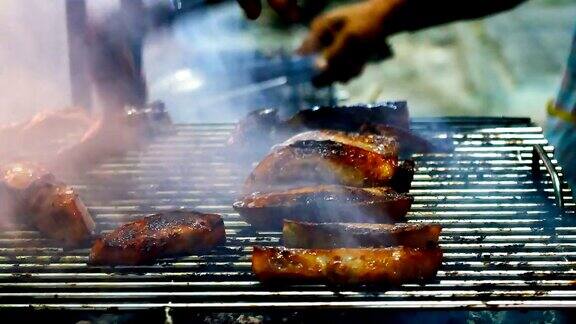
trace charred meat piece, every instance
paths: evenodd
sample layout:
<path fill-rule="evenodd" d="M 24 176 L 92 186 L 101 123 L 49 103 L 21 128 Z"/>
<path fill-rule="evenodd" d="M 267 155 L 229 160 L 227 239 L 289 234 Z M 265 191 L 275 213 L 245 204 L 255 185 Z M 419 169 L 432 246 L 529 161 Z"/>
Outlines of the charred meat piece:
<path fill-rule="evenodd" d="M 223 220 L 219 215 L 195 212 L 173 211 L 167 213 L 157 214 L 123 225 L 114 231 L 104 235 L 95 242 L 90 253 L 89 263 L 95 265 L 135 265 L 152 263 L 159 258 L 177 255 L 206 252 L 211 250 L 217 245 L 225 242 L 225 232 Z"/>
<path fill-rule="evenodd" d="M 285 246 L 292 248 L 342 248 L 402 246 L 416 248 L 421 248 L 432 247 L 437 245 L 441 229 L 441 225 L 413 224 L 378 224 L 356 223 L 308 223 L 285 220 L 284 222 L 282 239 Z"/>
<path fill-rule="evenodd" d="M 70 187 L 49 177 L 45 177 L 34 181 L 26 190 L 25 199 L 25 208 L 28 214 L 28 222 L 45 236 L 61 242 L 67 247 L 71 248 L 78 247 L 88 240 L 93 235 L 95 228 L 95 224 L 86 207 L 75 191 Z"/>
<path fill-rule="evenodd" d="M 394 158 L 398 156 L 399 148 L 398 142 L 396 138 L 391 136 L 383 136 L 375 134 L 345 133 L 346 132 L 327 130 L 318 130 L 316 131 L 310 131 L 297 134 L 286 141 L 276 146 L 275 149 L 280 149 L 298 142 L 305 141 L 331 141 L 344 144 L 349 145 L 382 155 L 387 157 Z"/>
<path fill-rule="evenodd" d="M 359 133 L 362 134 L 372 134 L 395 139 L 399 143 L 401 156 L 409 155 L 413 153 L 450 152 L 452 152 L 454 148 L 452 142 L 448 139 L 442 141 L 437 139 L 433 142 L 407 129 L 390 125 L 382 125 L 371 123 L 367 123 L 360 128 Z"/>
<path fill-rule="evenodd" d="M 261 191 L 270 191 L 278 187 L 292 188 L 303 186 L 310 186 L 324 184 L 338 184 L 358 187 L 369 186 L 380 186 L 388 184 L 394 175 L 398 162 L 396 156 L 386 156 L 355 146 L 329 140 L 325 141 L 306 140 L 293 143 L 271 153 L 260 162 L 249 176 L 245 183 L 244 192 L 249 193 Z"/>
<path fill-rule="evenodd" d="M 2 173 L 1 190 L 0 194 L 2 201 L 2 213 L 13 218 L 22 217 L 21 221 L 28 223 L 47 237 L 62 242 L 64 246 L 71 248 L 80 246 L 83 242 L 87 241 L 94 232 L 95 224 L 84 204 L 72 188 L 56 180 L 54 176 L 40 167 L 27 163 L 18 163 L 5 168 Z"/>
<path fill-rule="evenodd" d="M 325 185 L 321 186 L 305 187 L 276 192 L 264 193 L 255 193 L 247 196 L 232 205 L 248 223 L 258 229 L 281 230 L 284 219 L 313 222 L 358 222 L 381 223 L 392 223 L 403 221 L 414 199 L 409 195 L 397 193 L 393 190 L 385 187 L 367 188 L 348 187 L 335 185 Z"/>
<path fill-rule="evenodd" d="M 334 107 L 324 106 L 300 111 L 292 117 L 284 122 L 287 127 L 301 131 L 303 130 L 326 129 L 337 130 L 349 132 L 357 132 L 363 124 L 370 123 L 384 125 L 393 125 L 400 128 L 409 129 L 409 115 L 406 101 L 398 101 L 372 105 L 355 105 L 340 107 Z"/>
<path fill-rule="evenodd" d="M 306 140 L 327 141 L 332 141 L 353 146 L 372 152 L 380 154 L 385 157 L 396 158 L 399 153 L 399 141 L 395 136 L 387 135 L 348 133 L 324 130 L 322 131 L 315 131 L 305 132 L 294 136 L 283 143 L 274 147 L 277 150 L 297 142 Z M 402 162 L 395 171 L 390 181 L 390 186 L 399 192 L 408 192 L 413 178 L 415 166 L 413 160 L 407 160 Z"/>
<path fill-rule="evenodd" d="M 406 193 L 410 190 L 415 171 L 415 165 L 414 161 L 410 160 L 406 160 L 401 163 L 396 169 L 394 174 L 389 183 L 389 186 L 399 193 Z"/>
<path fill-rule="evenodd" d="M 278 115 L 278 111 L 274 109 L 266 109 L 254 111 L 238 123 L 228 142 L 230 146 L 258 154 L 266 153 L 272 145 L 281 142 L 294 135 L 305 131 L 322 129 L 349 132 L 358 132 L 365 124 L 370 123 L 380 125 L 393 125 L 400 128 L 409 129 L 409 116 L 406 102 L 389 102 L 371 106 L 364 105 L 340 107 L 318 107 L 298 112 L 288 120 L 281 120 Z"/>
<path fill-rule="evenodd" d="M 13 163 L 0 168 L 0 217 L 3 223 L 11 223 L 16 216 L 25 213 L 25 191 L 34 181 L 49 175 L 46 171 L 35 165 L 28 163 Z"/>
<path fill-rule="evenodd" d="M 51 176 L 46 170 L 41 167 L 34 164 L 28 163 L 15 163 L 7 166 L 1 169 L 1 177 L 0 181 L 12 190 L 18 190 L 22 191 L 29 187 L 33 182 L 39 179 L 48 175 Z"/>
<path fill-rule="evenodd" d="M 281 123 L 276 109 L 264 109 L 251 112 L 242 120 L 237 124 L 235 129 L 229 138 L 227 144 L 233 147 L 246 145 L 269 148 L 274 142 L 274 138 L 276 129 Z"/>
<path fill-rule="evenodd" d="M 254 247 L 252 255 L 252 269 L 257 278 L 262 282 L 279 284 L 294 283 L 322 283 L 340 285 L 387 285 L 396 286 L 407 283 L 419 283 L 433 278 L 441 265 L 442 259 L 442 251 L 438 248 L 423 249 L 404 247 L 400 246 L 391 248 L 366 248 L 312 249 L 292 249 L 276 247 Z"/>

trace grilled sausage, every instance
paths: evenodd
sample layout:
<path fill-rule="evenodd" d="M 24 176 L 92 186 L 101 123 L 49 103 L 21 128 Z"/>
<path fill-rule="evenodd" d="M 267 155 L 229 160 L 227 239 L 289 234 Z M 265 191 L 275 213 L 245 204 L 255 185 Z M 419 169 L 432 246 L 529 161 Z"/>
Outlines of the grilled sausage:
<path fill-rule="evenodd" d="M 285 220 L 284 222 L 282 239 L 284 246 L 292 248 L 336 248 L 347 247 L 351 248 L 362 247 L 372 247 L 403 246 L 417 248 L 421 248 L 432 247 L 437 245 L 441 229 L 441 225 L 415 224 L 377 224 L 355 223 L 308 223 Z"/>
<path fill-rule="evenodd" d="M 95 265 L 135 265 L 152 263 L 159 258 L 176 255 L 207 252 L 225 241 L 225 233 L 223 219 L 217 214 L 207 214 L 196 212 L 172 211 L 172 212 L 157 214 L 123 225 L 114 231 L 104 235 L 96 241 L 92 247 L 88 263 Z"/>
<path fill-rule="evenodd" d="M 255 246 L 252 255 L 252 269 L 259 281 L 279 284 L 294 283 L 321 283 L 341 285 L 390 285 L 395 286 L 407 283 L 421 282 L 432 279 L 436 274 L 442 262 L 442 252 L 439 248 L 419 249 L 404 247 L 382 248 L 363 248 L 357 249 L 351 248 L 329 249 L 292 249 L 277 247 L 261 247 Z"/>
<path fill-rule="evenodd" d="M 392 223 L 403 221 L 412 204 L 413 198 L 405 194 L 400 194 L 387 187 L 361 188 L 333 185 L 323 185 L 319 186 L 304 187 L 269 193 L 255 193 L 247 196 L 233 204 L 234 209 L 248 222 L 258 229 L 280 230 L 284 218 L 300 221 L 321 222 L 353 222 Z"/>

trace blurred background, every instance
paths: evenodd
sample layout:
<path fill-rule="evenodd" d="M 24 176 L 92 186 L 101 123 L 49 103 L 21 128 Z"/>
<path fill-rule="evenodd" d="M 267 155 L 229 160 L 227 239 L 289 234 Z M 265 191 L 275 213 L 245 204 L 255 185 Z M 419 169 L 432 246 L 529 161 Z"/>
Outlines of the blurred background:
<path fill-rule="evenodd" d="M 173 25 L 147 35 L 144 51 L 144 69 L 150 92 L 150 100 L 163 100 L 175 122 L 233 122 L 251 110 L 263 107 L 280 107 L 285 114 L 314 105 L 367 102 L 395 99 L 408 99 L 412 116 L 484 115 L 501 116 L 527 116 L 543 126 L 546 100 L 555 97 L 568 54 L 576 16 L 576 2 L 571 0 L 532 0 L 509 12 L 473 22 L 457 23 L 412 34 L 402 34 L 389 39 L 396 57 L 367 67 L 363 75 L 349 83 L 319 90 L 314 89 L 308 81 L 314 72 L 313 59 L 298 57 L 292 54 L 306 32 L 305 26 L 284 26 L 270 10 L 257 22 L 247 22 L 233 0 L 207 6 L 203 1 L 181 0 L 181 11 Z M 73 105 L 72 87 L 79 82 L 75 69 L 70 67 L 70 37 L 66 12 L 73 0 L 1 0 L 0 5 L 0 117 L 1 123 L 21 121 L 44 109 L 55 109 Z M 86 0 L 89 19 L 96 19 L 121 6 L 121 0 Z M 345 2 L 333 1 L 331 7 Z"/>

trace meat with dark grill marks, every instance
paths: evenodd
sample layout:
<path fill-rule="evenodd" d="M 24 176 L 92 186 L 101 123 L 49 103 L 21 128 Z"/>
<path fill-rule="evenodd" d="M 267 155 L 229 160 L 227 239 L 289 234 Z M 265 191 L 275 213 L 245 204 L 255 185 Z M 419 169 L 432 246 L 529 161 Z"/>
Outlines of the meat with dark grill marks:
<path fill-rule="evenodd" d="M 12 219 L 18 216 L 26 213 L 25 204 L 25 193 L 27 188 L 35 181 L 43 177 L 49 177 L 53 180 L 53 176 L 42 168 L 36 165 L 28 163 L 13 163 L 0 168 L 0 217 L 4 220 Z"/>
<path fill-rule="evenodd" d="M 26 191 L 26 208 L 29 213 L 29 222 L 45 236 L 63 243 L 65 247 L 73 248 L 81 246 L 84 243 L 93 235 L 95 228 L 95 224 L 85 205 L 74 190 L 65 184 L 49 178 L 45 178 L 34 181 Z"/>
<path fill-rule="evenodd" d="M 337 185 L 322 185 L 320 186 L 303 187 L 281 191 L 265 193 L 255 193 L 247 196 L 233 204 L 234 209 L 248 222 L 258 229 L 281 230 L 284 219 L 314 222 L 352 222 L 393 223 L 403 221 L 414 199 L 409 195 L 397 193 L 393 190 L 385 187 L 365 188 L 350 187 Z"/>
<path fill-rule="evenodd" d="M 339 131 L 327 130 L 317 130 L 300 133 L 294 136 L 279 145 L 275 146 L 276 149 L 282 148 L 301 141 L 331 141 L 357 147 L 372 152 L 380 154 L 385 157 L 394 158 L 398 157 L 399 147 L 398 140 L 393 136 L 385 136 L 373 134 L 348 133 Z"/>
<path fill-rule="evenodd" d="M 3 168 L 0 194 L 2 202 L 1 213 L 17 221 L 28 223 L 42 233 L 43 236 L 59 241 L 66 247 L 71 248 L 78 247 L 89 239 L 94 232 L 95 224 L 84 204 L 72 188 L 56 180 L 54 176 L 43 169 L 34 165 L 25 163 L 19 163 Z"/>
<path fill-rule="evenodd" d="M 170 212 L 152 215 L 136 221 L 123 225 L 114 231 L 104 235 L 95 242 L 90 253 L 89 263 L 95 265 L 135 265 L 152 263 L 159 258 L 178 255 L 208 252 L 216 246 L 225 242 L 225 232 L 223 220 L 219 215 L 202 213 L 190 211 L 174 211 Z"/>
<path fill-rule="evenodd" d="M 390 248 L 358 248 L 320 249 L 293 249 L 277 247 L 254 247 L 252 255 L 252 269 L 257 278 L 262 282 L 279 284 L 296 283 L 323 283 L 337 285 L 375 285 L 396 286 L 407 283 L 420 283 L 434 278 L 442 262 L 442 251 L 438 248 L 419 249 L 399 246 Z"/>
<path fill-rule="evenodd" d="M 253 111 L 240 121 L 228 142 L 233 147 L 248 152 L 266 152 L 272 144 L 279 143 L 294 135 L 305 131 L 322 129 L 349 132 L 358 132 L 367 123 L 378 125 L 393 125 L 400 128 L 409 129 L 409 116 L 406 102 L 390 102 L 369 106 L 361 105 L 341 107 L 318 107 L 299 111 L 288 120 L 281 120 L 276 109 L 265 109 Z"/>
<path fill-rule="evenodd" d="M 339 184 L 357 187 L 376 186 L 382 186 L 390 183 L 397 168 L 398 161 L 396 156 L 387 156 L 355 146 L 329 140 L 323 141 L 306 140 L 293 143 L 273 152 L 262 160 L 249 176 L 245 183 L 244 192 L 249 193 L 261 191 L 270 191 L 278 187 L 285 187 L 289 188 L 327 184 Z"/>
<path fill-rule="evenodd" d="M 374 247 L 401 246 L 417 248 L 423 248 L 436 246 L 438 242 L 441 226 L 432 224 L 378 224 L 356 223 L 313 223 L 297 222 L 289 220 L 284 221 L 282 240 L 285 247 L 298 248 L 338 248 L 347 247 L 351 248 L 362 247 Z"/>

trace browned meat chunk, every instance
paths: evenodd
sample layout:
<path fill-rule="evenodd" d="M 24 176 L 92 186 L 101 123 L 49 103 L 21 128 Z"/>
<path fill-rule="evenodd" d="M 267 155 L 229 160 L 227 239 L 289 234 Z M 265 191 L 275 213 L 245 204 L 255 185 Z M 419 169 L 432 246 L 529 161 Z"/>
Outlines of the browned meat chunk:
<path fill-rule="evenodd" d="M 269 193 L 255 193 L 247 196 L 233 204 L 234 209 L 248 222 L 258 229 L 265 229 L 280 230 L 284 219 L 315 222 L 359 222 L 382 223 L 394 223 L 403 220 L 410 208 L 413 198 L 409 195 L 397 193 L 391 189 L 386 187 L 362 188 L 333 185 L 320 185 L 322 186 L 304 187 Z"/>
<path fill-rule="evenodd" d="M 271 191 L 275 188 L 282 187 L 290 188 L 326 184 L 339 184 L 358 187 L 369 186 L 380 186 L 389 184 L 397 168 L 397 157 L 392 155 L 387 156 L 355 146 L 329 140 L 325 141 L 306 140 L 308 141 L 298 141 L 273 152 L 261 161 L 249 176 L 245 183 L 244 192 L 249 193 L 261 191 Z"/>
<path fill-rule="evenodd" d="M 152 263 L 159 258 L 177 255 L 207 252 L 211 250 L 217 245 L 225 242 L 225 233 L 223 220 L 219 215 L 194 212 L 173 211 L 167 213 L 157 214 L 123 225 L 114 231 L 104 235 L 95 242 L 90 253 L 89 263 L 95 265 L 135 265 Z"/>
<path fill-rule="evenodd" d="M 84 204 L 72 188 L 56 180 L 54 176 L 41 168 L 30 164 L 20 163 L 4 167 L 0 186 L 1 190 L 0 194 L 2 202 L 1 212 L 13 219 L 23 217 L 21 221 L 27 222 L 47 237 L 59 241 L 65 246 L 70 248 L 77 247 L 90 238 L 94 231 L 95 224 Z"/>
<path fill-rule="evenodd" d="M 70 187 L 53 179 L 47 179 L 45 178 L 34 181 L 26 191 L 26 208 L 29 213 L 29 222 L 39 231 L 45 236 L 63 243 L 67 247 L 72 248 L 81 246 L 84 243 L 93 235 L 95 228 L 95 224 L 86 207 L 75 191 Z"/>
<path fill-rule="evenodd" d="M 15 163 L 0 168 L 0 217 L 4 220 L 12 219 L 18 215 L 25 213 L 25 193 L 27 188 L 35 181 L 43 177 L 52 177 L 47 172 L 38 166 L 27 163 Z"/>
<path fill-rule="evenodd" d="M 277 146 L 279 148 L 288 146 L 301 141 L 331 141 L 357 147 L 372 152 L 380 154 L 385 157 L 394 158 L 398 157 L 399 147 L 397 139 L 393 136 L 385 136 L 373 134 L 345 133 L 346 132 L 327 130 L 317 130 L 300 133 L 294 136 Z"/>
<path fill-rule="evenodd" d="M 276 247 L 254 247 L 252 258 L 252 270 L 260 281 L 280 284 L 293 283 L 323 283 L 341 285 L 391 285 L 395 286 L 407 283 L 421 282 L 432 279 L 436 274 L 442 262 L 442 251 L 438 248 L 423 249 L 404 247 L 382 248 L 366 248 L 312 249 L 292 249 Z"/>
<path fill-rule="evenodd" d="M 347 247 L 351 248 L 360 247 L 372 247 L 403 246 L 417 248 L 421 248 L 432 247 L 437 245 L 441 229 L 441 225 L 413 224 L 378 224 L 356 223 L 305 223 L 286 220 L 284 222 L 282 239 L 284 246 L 294 248 L 336 248 Z"/>
<path fill-rule="evenodd" d="M 263 109 L 252 112 L 239 122 L 228 142 L 232 147 L 249 152 L 263 153 L 267 151 L 271 145 L 281 142 L 289 137 L 304 131 L 322 129 L 349 132 L 359 132 L 365 124 L 370 123 L 376 125 L 391 125 L 405 129 L 409 129 L 409 116 L 406 102 L 389 102 L 371 106 L 364 105 L 341 107 L 319 107 L 300 111 L 287 120 L 281 120 L 276 109 Z"/>

